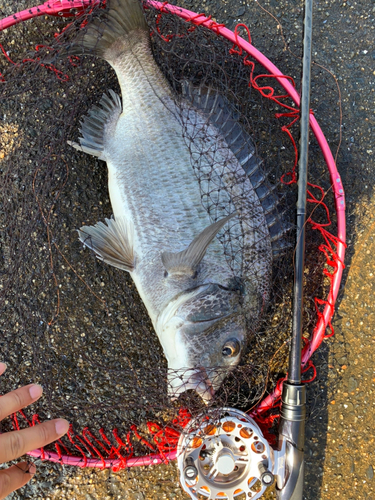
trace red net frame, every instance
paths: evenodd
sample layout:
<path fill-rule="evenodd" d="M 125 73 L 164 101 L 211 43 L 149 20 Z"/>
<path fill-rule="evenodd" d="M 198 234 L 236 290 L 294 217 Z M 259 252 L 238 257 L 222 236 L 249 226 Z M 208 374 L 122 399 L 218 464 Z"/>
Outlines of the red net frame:
<path fill-rule="evenodd" d="M 99 438 L 93 435 L 88 428 L 83 429 L 82 435 L 75 435 L 71 428 L 67 438 L 77 451 L 77 456 L 72 455 L 61 440 L 55 443 L 56 453 L 41 449 L 30 452 L 30 456 L 74 466 L 84 467 L 111 468 L 115 471 L 127 467 L 165 463 L 176 458 L 176 449 L 180 433 L 190 420 L 190 414 L 182 408 L 170 427 L 161 428 L 157 423 L 147 422 L 149 434 L 147 439 L 140 434 L 136 426 L 132 426 L 125 438 L 120 438 L 116 429 L 113 430 L 113 436 L 109 437 L 101 429 Z M 308 222 L 312 229 L 320 232 L 324 241 L 318 249 L 325 255 L 327 264 L 332 270 L 325 269 L 324 273 L 330 281 L 330 288 L 326 299 L 315 298 L 316 313 L 318 318 L 311 339 L 306 341 L 302 354 L 302 368 L 303 372 L 313 369 L 313 375 L 306 383 L 314 379 L 317 372 L 310 358 L 326 337 L 333 335 L 331 322 L 344 268 L 345 244 L 345 202 L 344 191 L 334 159 L 325 137 L 315 117 L 311 111 L 310 116 L 310 126 L 318 143 L 329 171 L 337 218 L 337 234 L 329 233 L 328 228 L 331 224 L 328 210 L 323 201 L 324 196 L 323 189 L 309 183 L 308 202 L 317 205 L 321 205 L 326 210 L 327 222 L 320 225 L 310 218 Z M 249 67 L 249 84 L 264 97 L 272 100 L 282 108 L 276 117 L 290 117 L 290 123 L 281 128 L 288 135 L 295 149 L 295 158 L 292 171 L 283 175 L 282 182 L 289 184 L 297 182 L 295 172 L 298 156 L 296 145 L 290 130 L 292 126 L 299 118 L 300 97 L 294 86 L 292 78 L 285 75 L 266 57 L 252 45 L 249 28 L 242 24 L 237 25 L 234 32 L 203 14 L 198 14 L 182 8 L 152 0 L 148 0 L 145 4 L 159 11 L 160 16 L 164 13 L 175 15 L 192 25 L 192 30 L 196 26 L 203 26 L 234 44 L 231 51 L 243 57 L 243 64 Z M 50 0 L 41 5 L 22 11 L 0 21 L 0 31 L 32 18 L 44 15 L 75 17 L 88 8 L 97 6 L 101 0 Z M 263 399 L 251 412 L 251 416 L 266 429 L 278 416 L 274 414 L 270 416 L 268 412 L 280 404 L 282 385 L 285 378 L 278 380 L 275 390 Z M 22 411 L 17 415 L 13 415 L 13 425 L 15 429 L 20 428 L 20 418 L 23 425 L 35 426 L 39 423 L 38 415 L 33 415 L 31 422 Z M 133 457 L 133 440 L 139 441 L 144 447 L 153 452 L 142 457 Z M 286 95 L 276 95 L 272 85 L 263 83 L 274 79 L 285 89 Z M 249 55 L 267 71 L 263 74 L 253 77 L 254 62 L 249 59 Z M 238 34 L 240 26 L 246 30 L 248 37 L 248 42 Z M 55 72 L 58 78 L 65 78 L 54 66 L 49 65 L 49 69 Z M 0 47 L 5 57 L 12 63 L 2 46 Z M 295 107 L 290 106 L 287 102 L 288 98 L 294 102 Z M 314 195 L 315 189 L 321 196 Z M 166 35 L 165 42 L 172 35 Z M 325 333 L 328 327 L 331 333 Z"/>

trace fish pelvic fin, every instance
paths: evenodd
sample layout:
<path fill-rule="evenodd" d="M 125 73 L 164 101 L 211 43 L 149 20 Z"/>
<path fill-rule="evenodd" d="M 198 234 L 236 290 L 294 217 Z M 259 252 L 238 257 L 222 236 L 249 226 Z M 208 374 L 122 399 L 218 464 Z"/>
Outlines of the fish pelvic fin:
<path fill-rule="evenodd" d="M 107 0 L 106 5 L 106 9 L 101 10 L 90 21 L 85 29 L 76 38 L 69 46 L 63 48 L 59 53 L 59 57 L 69 55 L 82 55 L 84 54 L 97 56 L 109 61 L 113 58 L 113 52 L 118 53 L 116 46 L 119 39 L 136 31 L 141 31 L 148 32 L 148 30 L 140 0 Z"/>
<path fill-rule="evenodd" d="M 78 232 L 80 241 L 89 248 L 94 251 L 99 259 L 117 268 L 131 272 L 135 270 L 135 258 L 133 246 L 134 236 L 133 229 L 133 225 L 123 218 L 116 219 L 105 219 L 105 225 L 102 221 L 93 226 L 82 226 Z"/>
<path fill-rule="evenodd" d="M 122 111 L 121 99 L 113 90 L 109 90 L 109 95 L 104 94 L 100 102 L 100 107 L 94 105 L 90 110 L 88 116 L 84 117 L 79 130 L 82 136 L 79 140 L 79 144 L 68 140 L 68 144 L 78 150 L 97 157 L 105 161 L 105 142 L 106 136 L 112 132 Z"/>
<path fill-rule="evenodd" d="M 205 254 L 208 246 L 216 235 L 229 220 L 237 214 L 234 213 L 212 224 L 203 230 L 191 243 L 188 248 L 178 253 L 168 252 L 163 252 L 161 256 L 163 264 L 169 275 L 170 274 L 177 274 L 194 275 L 198 266 Z"/>

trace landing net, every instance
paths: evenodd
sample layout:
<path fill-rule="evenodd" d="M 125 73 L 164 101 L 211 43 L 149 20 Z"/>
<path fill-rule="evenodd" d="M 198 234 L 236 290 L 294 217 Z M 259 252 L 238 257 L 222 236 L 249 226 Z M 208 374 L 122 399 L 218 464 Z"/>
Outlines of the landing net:
<path fill-rule="evenodd" d="M 111 216 L 105 163 L 71 149 L 66 141 L 77 141 L 79 122 L 110 88 L 121 94 L 115 74 L 105 62 L 91 57 L 66 57 L 51 64 L 51 57 L 66 46 L 89 21 L 103 11 L 103 4 L 70 1 L 44 4 L 44 8 L 27 10 L 12 22 L 47 14 L 58 17 L 41 17 L 10 27 L 2 32 L 0 152 L 0 262 L 1 284 L 0 309 L 0 342 L 3 360 L 8 364 L 7 377 L 1 379 L 1 393 L 32 381 L 42 383 L 45 396 L 29 410 L 18 414 L 4 426 L 8 429 L 34 425 L 47 418 L 64 417 L 72 423 L 69 435 L 45 450 L 36 450 L 32 455 L 77 466 L 120 468 L 164 462 L 174 458 L 178 437 L 191 418 L 208 408 L 196 394 L 186 393 L 173 403 L 168 396 L 166 359 L 130 276 L 99 261 L 78 241 L 76 230 L 84 224 L 93 224 Z M 281 386 L 286 374 L 292 313 L 293 257 L 295 234 L 293 229 L 296 198 L 299 98 L 292 79 L 285 76 L 251 44 L 249 30 L 240 24 L 232 32 L 208 17 L 169 5 L 150 1 L 144 5 L 155 58 L 179 98 L 187 82 L 196 85 L 203 81 L 218 90 L 255 148 L 260 170 L 278 201 L 277 214 L 285 230 L 279 256 L 274 258 L 270 303 L 263 312 L 258 332 L 251 340 L 239 367 L 228 376 L 209 407 L 235 407 L 249 412 L 269 434 L 277 420 Z M 331 321 L 343 267 L 345 236 L 343 189 L 332 155 L 313 113 L 309 121 L 315 136 L 310 145 L 309 183 L 309 208 L 306 238 L 303 365 L 306 381 L 316 376 L 311 356 L 326 336 L 332 333 Z M 27 40 L 28 46 L 17 44 L 16 39 Z M 211 197 L 208 189 L 201 197 Z"/>

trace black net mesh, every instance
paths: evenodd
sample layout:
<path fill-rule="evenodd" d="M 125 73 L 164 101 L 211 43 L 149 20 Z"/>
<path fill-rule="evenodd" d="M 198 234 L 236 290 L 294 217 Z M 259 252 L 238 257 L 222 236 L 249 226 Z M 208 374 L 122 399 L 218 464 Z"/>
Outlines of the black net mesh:
<path fill-rule="evenodd" d="M 144 306 L 129 275 L 101 262 L 79 242 L 76 229 L 111 217 L 112 212 L 107 189 L 107 170 L 104 162 L 78 152 L 66 144 L 68 140 L 77 141 L 79 122 L 110 88 L 121 94 L 115 74 L 106 62 L 92 57 L 66 57 L 51 64 L 49 56 L 64 47 L 92 16 L 100 15 L 102 10 L 95 7 L 74 20 L 61 37 L 54 39 L 54 34 L 67 26 L 66 19 L 34 19 L 28 26 L 20 25 L 3 32 L 2 44 L 16 66 L 2 57 L 0 61 L 4 81 L 1 85 L 0 202 L 0 343 L 3 359 L 8 365 L 7 377 L 1 379 L 1 392 L 34 381 L 43 384 L 45 395 L 28 414 L 37 413 L 41 419 L 60 416 L 69 419 L 76 434 L 87 426 L 98 438 L 101 427 L 109 436 L 116 427 L 124 437 L 134 423 L 140 432 L 147 432 L 146 421 L 179 428 L 172 422 L 181 407 L 187 408 L 192 415 L 200 413 L 207 407 L 198 395 L 188 392 L 172 403 L 168 395 L 167 363 Z M 289 118 L 274 118 L 282 108 L 249 86 L 249 68 L 243 64 L 244 55 L 230 54 L 231 44 L 204 27 L 194 27 L 174 16 L 147 9 L 146 16 L 150 29 L 154 57 L 171 85 L 178 102 L 187 82 L 196 86 L 202 82 L 222 96 L 255 148 L 268 186 L 274 187 L 273 195 L 278 201 L 278 216 L 288 230 L 283 237 L 284 248 L 280 257 L 274 259 L 269 303 L 239 365 L 226 379 L 209 406 L 228 406 L 248 410 L 273 389 L 280 376 L 285 376 L 291 323 L 294 232 L 293 228 L 297 186 L 281 183 L 282 175 L 292 170 L 295 152 L 289 137 L 281 131 L 281 124 L 290 122 Z M 330 281 L 322 276 L 327 257 L 317 249 L 322 241 L 320 232 L 307 226 L 306 248 L 304 337 L 308 339 L 317 320 L 314 297 L 327 297 Z M 325 202 L 332 209 L 329 177 L 317 144 L 312 140 L 310 178 L 327 193 Z M 326 210 L 313 204 L 309 208 L 317 222 L 326 223 Z M 242 255 L 231 256 L 232 245 L 224 241 L 228 257 L 243 266 Z M 135 455 L 145 455 L 145 447 L 136 438 L 133 443 Z M 266 82 L 278 93 L 284 93 L 273 79 Z M 78 451 L 65 439 L 66 448 L 76 455 Z M 256 63 L 254 77 L 265 70 Z M 217 197 L 211 195 L 209 204 L 218 206 Z M 26 42 L 20 45 L 13 41 L 18 37 Z M 298 125 L 291 132 L 298 139 Z"/>

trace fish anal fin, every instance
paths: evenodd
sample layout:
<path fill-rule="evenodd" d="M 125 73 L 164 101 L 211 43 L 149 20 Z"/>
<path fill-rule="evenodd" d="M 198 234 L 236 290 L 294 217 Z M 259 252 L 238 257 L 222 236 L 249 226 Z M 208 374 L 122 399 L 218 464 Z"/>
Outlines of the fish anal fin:
<path fill-rule="evenodd" d="M 93 226 L 82 226 L 78 232 L 80 241 L 85 245 L 95 252 L 98 258 L 111 265 L 120 269 L 130 272 L 134 271 L 135 267 L 135 259 L 133 245 L 133 225 L 122 218 L 115 219 L 105 219 L 105 225 L 102 221 Z"/>
<path fill-rule="evenodd" d="M 67 141 L 67 143 L 78 151 L 84 152 L 93 156 L 100 158 L 98 159 L 102 159 L 101 154 L 102 152 L 97 149 L 91 147 L 87 145 L 77 143 L 73 141 Z"/>
<path fill-rule="evenodd" d="M 90 109 L 89 113 L 83 120 L 80 130 L 82 137 L 79 138 L 79 144 L 71 141 L 67 143 L 79 151 L 83 151 L 100 159 L 105 160 L 105 143 L 108 132 L 112 131 L 113 127 L 116 123 L 122 111 L 121 98 L 113 91 L 109 89 L 109 95 L 104 94 L 100 102 L 101 108 L 94 106 Z"/>
<path fill-rule="evenodd" d="M 191 243 L 188 248 L 178 253 L 168 252 L 163 252 L 161 256 L 163 264 L 169 275 L 170 274 L 181 274 L 193 276 L 196 272 L 197 267 L 203 258 L 209 245 L 215 236 L 230 219 L 236 215 L 236 213 L 234 213 L 212 224 L 203 230 Z"/>

